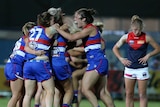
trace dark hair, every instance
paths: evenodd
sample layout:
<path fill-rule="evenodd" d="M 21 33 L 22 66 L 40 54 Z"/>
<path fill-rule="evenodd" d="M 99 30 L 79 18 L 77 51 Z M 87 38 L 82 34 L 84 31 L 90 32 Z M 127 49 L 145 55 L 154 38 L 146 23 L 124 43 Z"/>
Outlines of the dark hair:
<path fill-rule="evenodd" d="M 61 27 L 63 24 L 63 16 L 58 17 L 60 18 L 54 17 L 54 22 L 59 24 Z"/>
<path fill-rule="evenodd" d="M 86 18 L 86 23 L 88 23 L 86 24 L 93 23 L 94 20 L 93 15 L 96 14 L 96 10 L 92 9 L 82 8 L 76 11 L 76 13 L 80 15 L 81 15 L 82 20 L 84 18 Z"/>
<path fill-rule="evenodd" d="M 52 15 L 47 12 L 43 12 L 43 13 L 37 15 L 37 24 L 41 26 L 48 27 L 50 26 L 50 21 L 52 16 L 53 17 Z"/>

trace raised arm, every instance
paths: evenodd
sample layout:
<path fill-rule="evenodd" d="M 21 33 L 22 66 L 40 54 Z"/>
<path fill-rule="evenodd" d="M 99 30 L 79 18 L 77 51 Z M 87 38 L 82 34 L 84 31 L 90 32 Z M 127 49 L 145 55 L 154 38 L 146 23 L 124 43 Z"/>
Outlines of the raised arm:
<path fill-rule="evenodd" d="M 91 34 L 91 30 L 88 28 L 82 30 L 82 31 L 74 33 L 75 34 L 70 34 L 70 33 L 63 31 L 65 30 L 60 29 L 59 25 L 57 24 L 54 25 L 56 29 L 58 32 L 59 33 L 64 37 L 69 40 L 72 41 L 74 41 L 85 37 Z"/>

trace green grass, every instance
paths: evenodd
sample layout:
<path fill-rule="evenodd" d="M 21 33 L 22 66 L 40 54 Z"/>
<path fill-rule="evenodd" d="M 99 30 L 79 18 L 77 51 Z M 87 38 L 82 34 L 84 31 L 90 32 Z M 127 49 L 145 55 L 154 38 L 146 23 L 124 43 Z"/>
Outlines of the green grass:
<path fill-rule="evenodd" d="M 160 107 L 160 101 L 149 101 L 148 103 L 148 107 Z M 9 100 L 9 98 L 0 98 L 0 107 L 7 107 L 7 103 Z M 81 103 L 80 102 L 80 107 L 93 107 L 91 105 L 88 101 L 83 99 Z M 114 102 L 116 106 L 117 107 L 125 107 L 125 102 L 120 100 L 115 100 Z M 139 101 L 135 101 L 135 107 L 139 107 Z M 99 101 L 100 107 L 105 107 L 101 101 Z M 32 107 L 35 107 L 33 105 L 34 101 L 32 99 Z"/>

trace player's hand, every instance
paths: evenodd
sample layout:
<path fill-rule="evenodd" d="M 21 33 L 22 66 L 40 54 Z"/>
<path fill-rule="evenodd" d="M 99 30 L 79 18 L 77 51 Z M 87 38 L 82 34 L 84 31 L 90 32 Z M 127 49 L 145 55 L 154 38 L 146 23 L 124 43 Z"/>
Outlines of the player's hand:
<path fill-rule="evenodd" d="M 121 63 L 125 66 L 130 66 L 132 62 L 126 58 L 120 58 Z"/>
<path fill-rule="evenodd" d="M 60 26 L 60 29 L 62 30 L 66 30 L 70 27 L 66 24 L 62 24 L 64 25 Z"/>
<path fill-rule="evenodd" d="M 45 54 L 46 52 L 43 50 L 37 50 L 36 52 L 35 50 L 35 55 L 40 56 Z"/>
<path fill-rule="evenodd" d="M 142 58 L 141 58 L 138 60 L 140 64 L 146 64 L 148 59 L 149 59 L 149 54 L 147 54 L 147 55 Z"/>
<path fill-rule="evenodd" d="M 60 29 L 60 25 L 57 23 L 56 22 L 53 26 L 56 28 L 54 29 Z"/>

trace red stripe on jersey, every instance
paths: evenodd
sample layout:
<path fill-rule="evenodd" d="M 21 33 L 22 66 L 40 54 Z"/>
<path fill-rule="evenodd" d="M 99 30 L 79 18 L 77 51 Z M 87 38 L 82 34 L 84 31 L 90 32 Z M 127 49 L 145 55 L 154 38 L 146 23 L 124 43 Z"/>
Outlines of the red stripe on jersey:
<path fill-rule="evenodd" d="M 90 26 L 93 26 L 93 24 L 88 24 L 85 26 L 83 27 L 86 28 Z"/>
<path fill-rule="evenodd" d="M 87 24 L 87 25 L 83 27 L 83 29 L 88 27 L 92 26 L 96 28 L 98 28 L 92 24 Z"/>
<path fill-rule="evenodd" d="M 50 42 L 46 40 L 42 39 L 37 39 L 39 40 L 35 41 L 46 45 L 50 45 Z"/>
<path fill-rule="evenodd" d="M 24 51 L 24 46 L 20 46 L 20 48 L 19 49 L 23 51 Z"/>
<path fill-rule="evenodd" d="M 101 39 L 97 39 L 95 40 L 89 40 L 86 42 L 86 46 L 90 45 L 91 44 L 96 44 L 101 42 Z"/>
<path fill-rule="evenodd" d="M 58 42 L 58 46 L 66 46 L 66 43 L 64 42 Z"/>

